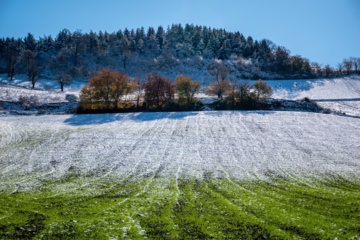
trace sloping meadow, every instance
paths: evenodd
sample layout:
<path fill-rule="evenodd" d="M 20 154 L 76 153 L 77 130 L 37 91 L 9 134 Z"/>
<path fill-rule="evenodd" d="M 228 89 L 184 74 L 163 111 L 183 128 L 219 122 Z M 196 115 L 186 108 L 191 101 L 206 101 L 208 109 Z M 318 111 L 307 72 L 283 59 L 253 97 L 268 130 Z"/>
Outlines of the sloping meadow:
<path fill-rule="evenodd" d="M 299 112 L 266 112 L 228 111 L 221 112 L 140 113 L 93 115 L 31 116 L 12 116 L 0 118 L 0 238 L 47 238 L 51 239 L 112 238 L 190 239 L 225 238 L 236 239 L 275 238 L 279 239 L 300 238 L 360 238 L 360 164 L 359 119 L 351 117 Z"/>

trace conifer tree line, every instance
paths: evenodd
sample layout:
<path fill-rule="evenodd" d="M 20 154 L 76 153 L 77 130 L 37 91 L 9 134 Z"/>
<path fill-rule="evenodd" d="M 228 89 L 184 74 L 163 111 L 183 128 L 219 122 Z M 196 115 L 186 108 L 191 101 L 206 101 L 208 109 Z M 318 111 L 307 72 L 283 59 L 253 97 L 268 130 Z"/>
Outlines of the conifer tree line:
<path fill-rule="evenodd" d="M 174 78 L 179 74 L 191 75 L 195 72 L 203 72 L 206 80 L 210 80 L 209 70 L 212 64 L 219 62 L 228 69 L 231 76 L 244 79 L 278 79 L 328 77 L 359 72 L 360 58 L 354 58 L 345 59 L 334 69 L 328 65 L 322 66 L 298 55 L 292 56 L 285 47 L 277 46 L 269 40 L 255 40 L 250 36 L 246 37 L 239 32 L 234 32 L 202 26 L 174 24 L 164 29 L 161 25 L 156 29 L 150 26 L 146 31 L 143 27 L 130 30 L 126 28 L 113 33 L 103 32 L 95 32 L 83 33 L 79 30 L 72 32 L 66 29 L 60 31 L 55 38 L 51 36 L 46 36 L 35 39 L 34 35 L 30 33 L 23 38 L 0 38 L 0 73 L 7 73 L 10 80 L 16 74 L 26 74 L 34 86 L 39 76 L 56 79 L 61 87 L 70 83 L 71 78 L 90 77 L 103 68 L 109 68 L 117 70 L 134 77 L 144 77 L 151 72 L 160 72 L 165 76 Z"/>

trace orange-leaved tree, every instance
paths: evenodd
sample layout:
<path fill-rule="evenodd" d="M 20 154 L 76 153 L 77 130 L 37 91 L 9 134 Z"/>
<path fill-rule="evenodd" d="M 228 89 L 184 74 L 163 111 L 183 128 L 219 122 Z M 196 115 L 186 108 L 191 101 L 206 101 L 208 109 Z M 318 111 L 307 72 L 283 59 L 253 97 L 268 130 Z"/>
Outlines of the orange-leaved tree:
<path fill-rule="evenodd" d="M 200 91 L 201 87 L 201 83 L 199 82 L 193 81 L 190 77 L 182 76 L 184 75 L 180 75 L 176 77 L 175 86 L 176 92 L 178 96 L 180 102 L 185 102 L 186 104 L 190 104 L 194 102 L 194 95 Z"/>
<path fill-rule="evenodd" d="M 123 96 L 130 93 L 135 89 L 135 85 L 133 81 L 126 75 L 120 72 L 110 69 L 102 69 L 99 73 L 93 76 L 89 81 L 89 85 L 82 88 L 80 95 L 80 99 L 81 107 L 92 110 L 97 109 L 118 109 L 121 102 Z"/>

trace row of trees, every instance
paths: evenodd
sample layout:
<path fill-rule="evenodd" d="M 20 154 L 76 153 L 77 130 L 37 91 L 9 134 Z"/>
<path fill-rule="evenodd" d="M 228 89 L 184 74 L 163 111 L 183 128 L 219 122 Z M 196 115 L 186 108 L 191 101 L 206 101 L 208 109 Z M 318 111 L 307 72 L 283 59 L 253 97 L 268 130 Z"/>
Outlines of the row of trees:
<path fill-rule="evenodd" d="M 347 59 L 344 59 L 342 63 L 338 63 L 338 65 L 337 66 L 340 74 L 345 74 L 350 75 L 348 74 L 354 73 L 359 74 L 360 72 L 360 58 L 351 57 Z"/>
<path fill-rule="evenodd" d="M 152 73 L 148 74 L 145 80 L 133 80 L 125 74 L 111 69 L 102 69 L 99 73 L 93 76 L 89 81 L 89 85 L 82 88 L 80 95 L 80 103 L 79 108 L 80 112 L 107 111 L 160 110 L 198 110 L 203 104 L 194 96 L 201 91 L 201 83 L 193 80 L 189 77 L 181 75 L 177 76 L 175 82 L 156 73 Z M 206 89 L 206 93 L 212 95 L 217 95 L 220 101 L 234 109 L 245 107 L 254 107 L 254 104 L 261 102 L 266 98 L 270 97 L 272 93 L 272 88 L 264 82 L 260 80 L 256 82 L 252 85 L 246 82 L 241 83 L 228 80 L 221 75 L 220 79 L 215 79 Z M 226 100 L 222 101 L 225 94 Z M 124 96 L 130 97 L 130 99 Z"/>
<path fill-rule="evenodd" d="M 110 68 L 118 70 L 132 76 L 144 76 L 149 72 L 158 71 L 169 77 L 174 72 L 190 73 L 194 71 L 203 71 L 206 77 L 208 66 L 219 61 L 228 68 L 234 77 L 251 79 L 266 78 L 306 78 L 338 74 L 344 69 L 349 73 L 349 65 L 345 62 L 336 70 L 327 65 L 323 67 L 298 55 L 292 56 L 285 47 L 277 46 L 268 40 L 255 40 L 250 36 L 246 37 L 239 32 L 229 32 L 223 29 L 217 29 L 201 26 L 173 24 L 166 29 L 160 26 L 156 29 L 149 27 L 146 31 L 144 28 L 120 30 L 114 33 L 100 32 L 83 33 L 79 30 L 74 32 L 65 29 L 60 31 L 55 38 L 51 36 L 46 36 L 36 39 L 30 32 L 25 38 L 0 38 L 0 73 L 7 73 L 11 80 L 16 73 L 28 74 L 30 80 L 35 84 L 37 77 L 41 74 L 47 77 L 57 79 L 60 85 L 68 82 L 69 77 L 89 77 L 103 68 Z M 353 58 L 351 68 L 357 71 L 358 59 Z"/>
<path fill-rule="evenodd" d="M 360 68 L 359 70 L 360 62 L 360 58 L 353 57 L 349 57 L 351 58 L 345 59 L 341 62 L 337 64 L 337 68 L 333 68 L 329 65 L 328 64 L 323 66 L 317 63 L 311 63 L 311 66 L 313 70 L 314 75 L 317 77 L 330 77 L 346 75 L 355 74 L 360 74 Z"/>

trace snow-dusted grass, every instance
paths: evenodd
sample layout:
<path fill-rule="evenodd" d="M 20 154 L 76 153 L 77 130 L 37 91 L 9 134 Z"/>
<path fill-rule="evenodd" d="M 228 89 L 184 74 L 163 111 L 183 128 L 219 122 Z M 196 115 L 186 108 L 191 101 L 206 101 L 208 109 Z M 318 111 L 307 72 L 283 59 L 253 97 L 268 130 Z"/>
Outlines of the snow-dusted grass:
<path fill-rule="evenodd" d="M 48 187 L 39 192 L 30 192 L 11 194 L 0 194 L 1 211 L 0 216 L 0 237 L 4 239 L 29 239 L 34 237 L 38 239 L 107 239 L 111 238 L 150 239 L 274 239 L 356 239 L 360 236 L 359 212 L 360 202 L 359 184 L 355 184 L 340 178 L 329 179 L 325 182 L 318 182 L 312 187 L 300 182 L 276 179 L 267 182 L 259 181 L 255 182 L 241 181 L 237 179 L 215 179 L 210 177 L 206 180 L 192 179 L 161 178 L 155 175 L 151 175 L 134 181 L 114 182 L 103 182 L 98 191 L 91 191 L 89 187 L 84 187 L 72 192 L 53 193 L 51 187 L 60 183 L 48 181 Z M 62 183 L 76 181 L 73 177 Z"/>
<path fill-rule="evenodd" d="M 341 116 L 302 112 L 249 111 L 145 113 L 83 115 L 0 116 L 0 239 L 44 238 L 49 239 L 101 239 L 105 238 L 158 239 L 168 238 L 187 239 L 245 239 L 273 238 L 278 239 L 356 239 L 360 237 L 360 140 L 359 118 L 352 116 Z M 347 104 L 353 115 L 359 116 L 358 99 L 359 80 L 355 77 L 350 79 L 314 80 L 309 86 L 300 88 L 292 83 L 298 90 L 286 87 L 289 99 L 308 97 L 321 100 L 320 104 L 332 106 Z M 56 91 L 37 90 L 51 94 L 45 97 L 36 93 L 40 100 L 55 96 Z M 38 91 L 16 86 L 10 88 L 30 91 L 19 94 L 28 94 Z M 276 97 L 285 89 L 278 87 L 275 91 Z M 0 87 L 0 96 L 4 96 L 4 88 Z M 333 98 L 341 98 L 337 103 Z"/>
<path fill-rule="evenodd" d="M 294 112 L 274 112 L 264 111 L 252 112 L 223 112 L 140 113 L 122 114 L 86 115 L 0 117 L 1 135 L 0 146 L 1 154 L 0 158 L 2 182 L 0 188 L 4 191 L 22 191 L 41 187 L 43 181 L 63 178 L 70 174 L 98 176 L 98 178 L 115 177 L 119 179 L 130 176 L 143 177 L 156 172 L 159 176 L 174 176 L 181 167 L 182 178 L 194 178 L 203 179 L 208 173 L 215 177 L 260 180 L 266 180 L 270 175 L 288 179 L 301 179 L 318 178 L 329 174 L 340 175 L 350 178 L 360 173 L 360 158 L 359 143 L 360 129 L 358 125 L 359 120 L 355 118 L 321 114 Z"/>

